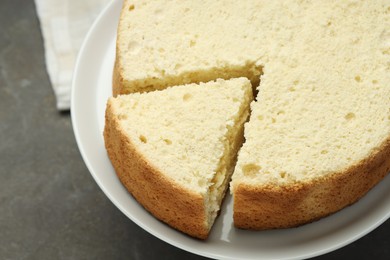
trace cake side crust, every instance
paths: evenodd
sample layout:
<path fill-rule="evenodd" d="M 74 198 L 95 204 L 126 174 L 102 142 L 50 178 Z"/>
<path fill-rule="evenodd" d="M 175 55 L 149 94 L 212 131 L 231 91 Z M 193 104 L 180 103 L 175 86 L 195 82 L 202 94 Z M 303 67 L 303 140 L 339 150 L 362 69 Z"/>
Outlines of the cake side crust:
<path fill-rule="evenodd" d="M 120 180 L 133 197 L 148 211 L 157 218 L 176 229 L 191 236 L 201 239 L 206 239 L 210 229 L 206 224 L 206 214 L 204 204 L 204 198 L 200 195 L 185 189 L 168 178 L 151 164 L 137 149 L 125 134 L 115 117 L 112 111 L 112 106 L 108 103 L 106 111 L 106 120 L 104 132 L 104 139 L 108 155 L 117 174 Z"/>
<path fill-rule="evenodd" d="M 334 213 L 356 202 L 361 198 L 388 174 L 390 170 L 390 136 L 372 155 L 344 171 L 338 172 L 303 182 L 298 182 L 280 187 L 266 184 L 260 187 L 255 187 L 244 183 L 238 184 L 233 192 L 234 202 L 234 223 L 236 227 L 244 229 L 251 229 L 260 230 L 296 227 L 319 219 Z"/>

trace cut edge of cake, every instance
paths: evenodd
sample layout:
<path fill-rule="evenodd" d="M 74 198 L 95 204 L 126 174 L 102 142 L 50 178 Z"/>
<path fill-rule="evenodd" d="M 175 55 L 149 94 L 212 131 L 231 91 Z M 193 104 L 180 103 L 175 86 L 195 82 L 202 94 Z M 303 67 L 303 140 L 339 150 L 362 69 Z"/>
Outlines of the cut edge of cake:
<path fill-rule="evenodd" d="M 124 69 L 121 63 L 121 57 L 117 57 L 114 64 L 112 86 L 113 96 L 135 93 L 142 93 L 157 90 L 162 90 L 166 88 L 179 85 L 195 83 L 196 84 L 214 81 L 218 79 L 222 79 L 226 80 L 243 77 L 248 78 L 251 82 L 254 91 L 259 86 L 263 65 L 259 65 L 260 61 L 247 61 L 243 66 L 226 64 L 225 66 L 216 67 L 212 69 L 205 70 L 189 71 L 176 75 L 170 75 L 166 74 L 161 77 L 155 77 L 131 80 L 126 79 Z"/>

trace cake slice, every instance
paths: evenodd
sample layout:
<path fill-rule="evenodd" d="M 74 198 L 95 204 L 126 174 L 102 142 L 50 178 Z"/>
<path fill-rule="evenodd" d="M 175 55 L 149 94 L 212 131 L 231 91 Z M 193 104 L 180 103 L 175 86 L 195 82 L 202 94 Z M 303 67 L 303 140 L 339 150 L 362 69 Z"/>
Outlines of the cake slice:
<path fill-rule="evenodd" d="M 243 126 L 249 114 L 250 104 L 253 98 L 252 87 L 249 80 L 244 77 L 228 80 L 218 80 L 206 83 L 183 85 L 152 92 L 121 95 L 108 100 L 106 111 L 106 120 L 104 132 L 105 145 L 110 159 L 120 180 L 137 201 L 156 217 L 171 226 L 191 236 L 203 239 L 207 238 L 211 227 L 220 209 L 221 203 L 227 189 L 236 159 L 236 154 L 243 141 Z"/>

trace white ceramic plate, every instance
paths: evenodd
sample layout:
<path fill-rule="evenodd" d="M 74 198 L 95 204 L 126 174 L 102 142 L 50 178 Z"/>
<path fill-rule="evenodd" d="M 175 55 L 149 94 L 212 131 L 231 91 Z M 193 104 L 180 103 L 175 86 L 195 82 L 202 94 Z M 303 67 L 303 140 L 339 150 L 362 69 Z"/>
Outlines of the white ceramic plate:
<path fill-rule="evenodd" d="M 232 222 L 232 201 L 230 197 L 225 200 L 220 216 L 216 222 L 207 241 L 199 241 L 174 230 L 158 221 L 143 209 L 128 193 L 118 180 L 105 151 L 103 140 L 104 115 L 106 100 L 111 94 L 111 84 L 115 50 L 116 30 L 122 1 L 118 0 L 111 2 L 100 15 L 90 30 L 80 51 L 75 71 L 72 89 L 71 112 L 73 126 L 78 145 L 84 160 L 93 177 L 104 192 L 115 205 L 134 222 L 155 236 L 175 246 L 193 253 L 217 259 L 296 259 L 307 258 L 320 255 L 342 247 L 354 241 L 368 233 L 390 217 L 390 176 L 378 185 L 357 203 L 331 216 L 310 224 L 297 228 L 291 229 L 256 232 L 239 230 L 234 228 Z"/>

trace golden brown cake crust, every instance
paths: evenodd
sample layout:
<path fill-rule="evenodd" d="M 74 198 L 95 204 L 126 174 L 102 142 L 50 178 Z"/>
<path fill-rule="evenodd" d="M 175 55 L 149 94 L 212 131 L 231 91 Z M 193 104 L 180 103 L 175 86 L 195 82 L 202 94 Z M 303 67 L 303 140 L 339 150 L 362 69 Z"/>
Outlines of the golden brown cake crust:
<path fill-rule="evenodd" d="M 106 111 L 106 118 L 104 134 L 105 145 L 110 159 L 120 180 L 135 199 L 157 218 L 171 226 L 191 236 L 202 239 L 206 239 L 210 228 L 206 226 L 206 215 L 205 211 L 204 198 L 200 195 L 185 189 L 167 177 L 144 158 L 124 132 L 112 110 L 112 105 L 108 103 Z"/>
<path fill-rule="evenodd" d="M 121 94 L 125 94 L 126 93 L 122 93 L 124 88 L 124 80 L 122 76 L 123 74 L 123 69 L 120 61 L 119 52 L 120 54 L 118 45 L 120 41 L 120 37 L 123 37 L 121 33 L 117 33 L 116 48 L 116 54 L 114 66 L 113 71 L 112 85 L 112 89 L 113 95 L 114 97 Z M 121 9 L 120 18 L 118 19 L 122 20 L 126 14 L 126 1 L 124 1 Z M 118 24 L 118 29 L 119 31 L 119 26 L 120 22 Z"/>
<path fill-rule="evenodd" d="M 390 138 L 388 138 L 376 152 L 366 159 L 342 172 L 338 172 L 320 178 L 305 182 L 296 183 L 282 187 L 268 186 L 256 187 L 244 184 L 239 184 L 233 192 L 234 200 L 234 223 L 236 227 L 246 229 L 253 229 L 257 230 L 294 227 L 320 219 L 356 202 L 388 174 L 390 170 Z"/>
<path fill-rule="evenodd" d="M 113 95 L 114 97 L 120 94 L 121 94 L 121 89 L 123 89 L 123 77 L 121 76 L 122 74 L 120 71 L 119 59 L 118 56 L 115 60 L 114 68 L 113 70 L 112 89 Z"/>

